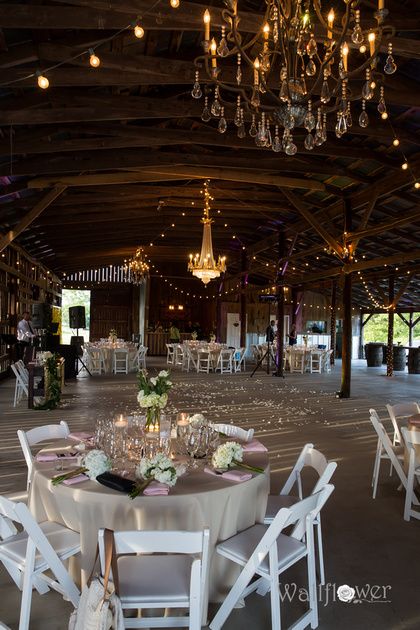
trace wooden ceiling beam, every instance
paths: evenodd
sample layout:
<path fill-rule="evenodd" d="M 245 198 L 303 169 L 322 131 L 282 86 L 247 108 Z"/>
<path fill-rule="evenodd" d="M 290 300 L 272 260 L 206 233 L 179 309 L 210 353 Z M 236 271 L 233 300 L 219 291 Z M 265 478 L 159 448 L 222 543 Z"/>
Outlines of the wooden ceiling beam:
<path fill-rule="evenodd" d="M 144 14 L 142 22 L 147 30 L 176 30 L 189 31 L 202 30 L 202 17 L 206 6 L 185 2 L 175 12 L 170 7 L 160 4 L 154 8 L 142 2 L 123 3 L 126 12 L 121 12 L 121 2 L 113 5 L 104 1 L 102 11 L 94 0 L 76 0 L 72 3 L 79 6 L 57 6 L 2 4 L 0 15 L 0 27 L 5 28 L 40 29 L 57 30 L 78 29 L 118 30 L 125 27 L 139 15 Z M 394 52 L 401 55 L 420 56 L 420 41 L 393 37 Z M 241 31 L 245 33 L 256 33 L 261 26 L 262 20 L 261 14 L 239 11 Z M 211 7 L 212 26 L 219 27 L 225 22 L 221 19 L 222 7 Z M 326 34 L 324 29 L 316 27 L 314 32 L 317 39 L 323 42 Z M 386 41 L 381 47 L 381 51 L 386 52 Z"/>
<path fill-rule="evenodd" d="M 57 185 L 42 198 L 33 208 L 33 209 L 24 216 L 15 227 L 6 234 L 0 237 L 0 252 L 4 250 L 11 243 L 46 209 L 57 197 L 63 193 L 67 186 Z"/>
<path fill-rule="evenodd" d="M 420 211 L 418 209 L 410 213 L 406 214 L 402 217 L 397 218 L 391 221 L 383 222 L 364 230 L 358 230 L 347 235 L 346 240 L 349 242 L 357 241 L 363 238 L 387 232 L 391 232 L 394 228 L 399 227 L 420 221 Z"/>

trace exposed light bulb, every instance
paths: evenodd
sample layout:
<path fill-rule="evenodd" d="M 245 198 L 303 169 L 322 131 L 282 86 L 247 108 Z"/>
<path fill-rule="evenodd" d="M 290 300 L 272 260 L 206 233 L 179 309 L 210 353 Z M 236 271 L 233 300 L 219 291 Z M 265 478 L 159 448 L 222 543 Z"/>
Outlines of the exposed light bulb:
<path fill-rule="evenodd" d="M 91 66 L 95 68 L 99 67 L 100 63 L 100 59 L 99 58 L 95 53 L 93 49 L 89 49 L 90 59 L 89 57 L 89 62 Z"/>
<path fill-rule="evenodd" d="M 388 114 L 386 111 L 382 113 L 381 116 L 382 119 L 385 120 L 388 118 Z"/>
<path fill-rule="evenodd" d="M 397 147 L 399 146 L 400 142 L 398 138 L 394 138 L 393 143 L 394 146 Z"/>
<path fill-rule="evenodd" d="M 408 168 L 408 164 L 409 163 L 405 162 L 401 165 L 401 167 L 403 170 L 407 170 Z"/>
<path fill-rule="evenodd" d="M 42 89 L 47 89 L 49 86 L 49 82 L 48 78 L 39 73 L 37 73 L 37 78 L 38 86 Z"/>
<path fill-rule="evenodd" d="M 170 0 L 170 6 L 175 9 L 179 7 L 180 5 L 180 0 Z"/>
<path fill-rule="evenodd" d="M 143 28 L 140 24 L 137 24 L 134 28 L 134 33 L 135 37 L 139 39 L 143 38 L 145 32 Z"/>
<path fill-rule="evenodd" d="M 367 49 L 365 44 L 362 44 L 359 48 L 359 52 L 362 54 L 364 54 L 365 53 Z"/>
<path fill-rule="evenodd" d="M 420 182 L 418 181 L 416 181 L 414 185 L 414 186 L 416 189 L 420 189 Z"/>

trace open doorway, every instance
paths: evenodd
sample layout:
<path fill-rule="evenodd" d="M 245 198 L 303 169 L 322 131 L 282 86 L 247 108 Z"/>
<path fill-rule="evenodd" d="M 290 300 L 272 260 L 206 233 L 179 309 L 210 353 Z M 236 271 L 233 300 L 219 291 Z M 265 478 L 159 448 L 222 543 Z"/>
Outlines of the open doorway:
<path fill-rule="evenodd" d="M 90 333 L 90 314 L 91 290 L 83 290 L 63 289 L 62 296 L 62 314 L 61 337 L 61 343 L 66 344 L 70 344 L 71 336 L 76 336 L 77 330 L 70 327 L 69 314 L 69 308 L 76 306 L 83 306 L 85 309 L 86 328 L 79 329 L 79 335 L 84 337 L 84 342 L 89 341 Z"/>

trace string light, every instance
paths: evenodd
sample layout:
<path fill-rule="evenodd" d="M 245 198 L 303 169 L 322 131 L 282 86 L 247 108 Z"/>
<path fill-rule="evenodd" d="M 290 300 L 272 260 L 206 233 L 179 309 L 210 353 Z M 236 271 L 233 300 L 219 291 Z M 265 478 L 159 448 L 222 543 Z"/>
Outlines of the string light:
<path fill-rule="evenodd" d="M 101 63 L 99 57 L 97 56 L 92 48 L 90 48 L 88 52 L 89 52 L 90 55 L 89 62 L 92 67 L 95 68 L 99 67 L 100 63 Z"/>
<path fill-rule="evenodd" d="M 400 143 L 399 139 L 396 136 L 393 140 L 393 145 L 396 147 L 398 147 Z"/>
<path fill-rule="evenodd" d="M 135 37 L 139 39 L 143 38 L 145 33 L 144 29 L 140 24 L 136 24 L 134 28 L 134 33 Z"/>
<path fill-rule="evenodd" d="M 170 6 L 175 9 L 179 7 L 180 5 L 180 0 L 170 0 Z"/>
<path fill-rule="evenodd" d="M 36 71 L 38 72 L 36 73 L 38 86 L 42 89 L 47 89 L 49 86 L 49 81 L 47 77 L 43 75 L 42 75 L 40 71 Z"/>

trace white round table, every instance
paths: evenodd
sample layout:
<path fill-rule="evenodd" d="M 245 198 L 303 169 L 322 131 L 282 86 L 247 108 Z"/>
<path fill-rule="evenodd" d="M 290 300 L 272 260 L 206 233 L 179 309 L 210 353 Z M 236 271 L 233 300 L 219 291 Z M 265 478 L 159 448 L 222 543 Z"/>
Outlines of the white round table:
<path fill-rule="evenodd" d="M 80 577 L 79 568 L 71 564 L 70 568 L 74 581 L 84 584 L 91 571 L 95 553 L 98 529 L 104 527 L 115 530 L 200 530 L 206 526 L 210 528 L 210 540 L 208 600 L 212 602 L 222 601 L 239 574 L 236 564 L 230 562 L 215 553 L 216 544 L 263 520 L 269 491 L 269 471 L 268 454 L 264 452 L 243 454 L 246 463 L 264 468 L 265 474 L 254 473 L 253 479 L 239 483 L 226 480 L 218 476 L 211 475 L 200 470 L 191 472 L 180 478 L 167 496 L 140 496 L 133 500 L 126 495 L 89 480 L 70 486 L 63 485 L 55 486 L 51 485 L 51 478 L 58 473 L 55 468 L 55 462 L 41 463 L 35 462 L 29 500 L 30 510 L 39 522 L 46 519 L 60 523 L 80 533 L 81 539 Z M 75 446 L 67 442 L 59 444 L 70 449 Z M 56 445 L 46 451 L 64 450 Z"/>

